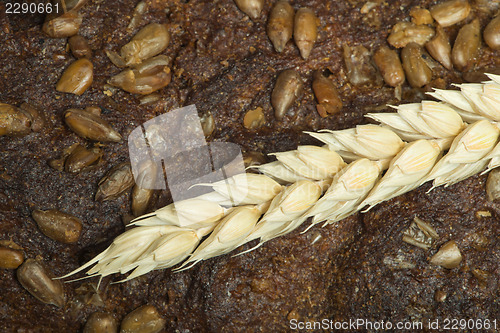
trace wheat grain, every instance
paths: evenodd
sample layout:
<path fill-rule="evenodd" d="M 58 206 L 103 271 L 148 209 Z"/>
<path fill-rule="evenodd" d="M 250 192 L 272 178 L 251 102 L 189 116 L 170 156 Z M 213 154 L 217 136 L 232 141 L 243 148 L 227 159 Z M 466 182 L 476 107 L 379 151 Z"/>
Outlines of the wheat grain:
<path fill-rule="evenodd" d="M 359 125 L 355 127 L 356 128 L 337 131 L 323 130 L 318 133 L 312 132 L 305 132 L 313 137 L 327 144 L 330 150 L 337 151 L 346 161 L 353 161 L 360 158 L 366 158 L 376 160 L 386 160 L 388 161 L 400 151 L 405 144 L 398 135 L 389 129 L 375 125 Z"/>
<path fill-rule="evenodd" d="M 439 103 L 430 101 L 423 101 L 420 103 L 414 103 L 401 105 L 393 108 L 397 109 L 397 113 L 384 113 L 368 114 L 367 117 L 371 118 L 389 127 L 402 138 L 408 141 L 412 141 L 420 139 L 442 139 L 440 145 L 444 148 L 448 148 L 453 138 L 459 134 L 463 129 L 465 125 L 461 117 L 455 110 L 443 103 Z"/>
<path fill-rule="evenodd" d="M 434 165 L 441 152 L 440 148 L 436 143 L 431 140 L 417 140 L 406 145 L 391 162 L 389 168 L 385 174 L 369 193 L 365 200 L 361 203 L 359 209 L 367 205 L 369 206 L 368 210 L 380 202 L 385 201 L 409 191 L 421 185 L 427 175 Z"/>
<path fill-rule="evenodd" d="M 185 261 L 179 270 L 187 269 L 193 266 L 200 261 L 227 253 L 240 246 L 240 245 L 254 229 L 257 222 L 262 214 L 262 210 L 268 209 L 266 206 L 242 206 L 234 209 L 225 217 L 221 221 L 207 239 L 204 240 L 196 249 L 189 259 Z M 191 262 L 190 266 L 182 268 Z"/>
<path fill-rule="evenodd" d="M 179 269 L 187 269 L 202 260 L 230 252 L 246 242 L 259 239 L 257 247 L 269 240 L 290 232 L 312 217 L 311 226 L 321 222 L 334 223 L 368 206 L 367 210 L 381 202 L 410 191 L 427 181 L 433 181 L 433 187 L 452 184 L 479 172 L 487 166 L 487 171 L 500 165 L 499 129 L 495 121 L 500 120 L 500 76 L 488 75 L 492 81 L 479 84 L 463 84 L 458 86 L 461 90 L 437 90 L 430 94 L 443 102 L 424 102 L 396 106 L 397 113 L 369 114 L 370 118 L 378 121 L 383 125 L 361 125 L 356 128 L 338 131 L 323 131 L 309 134 L 324 143 L 326 147 L 300 146 L 294 151 L 275 153 L 277 161 L 256 167 L 263 175 L 243 174 L 212 184 L 201 184 L 212 187 L 214 191 L 196 198 L 180 201 L 138 218 L 132 222 L 136 227 L 117 237 L 109 248 L 83 266 L 65 276 L 69 276 L 94 265 L 87 273 L 91 276 L 132 272 L 124 281 L 154 270 L 173 266 L 189 257 Z M 200 239 L 208 235 L 199 246 Z M 344 159 L 352 163 L 346 165 Z M 440 157 L 447 148 L 447 153 Z"/>

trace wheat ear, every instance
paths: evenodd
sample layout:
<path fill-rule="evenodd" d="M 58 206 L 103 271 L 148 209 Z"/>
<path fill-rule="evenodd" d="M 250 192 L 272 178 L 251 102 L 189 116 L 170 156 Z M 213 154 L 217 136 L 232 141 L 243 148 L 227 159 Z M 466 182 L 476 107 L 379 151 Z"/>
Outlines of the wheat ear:
<path fill-rule="evenodd" d="M 500 76 L 488 75 L 493 80 L 480 84 L 459 84 L 460 90 L 436 90 L 432 95 L 443 102 L 424 102 L 397 106 L 397 113 L 368 114 L 370 118 L 379 121 L 382 125 L 364 125 L 341 131 L 324 131 L 310 134 L 324 143 L 325 147 L 299 146 L 297 150 L 275 154 L 277 161 L 257 167 L 263 174 L 242 174 L 217 183 L 203 185 L 212 187 L 213 192 L 169 205 L 133 221 L 135 227 L 116 238 L 109 248 L 83 266 L 65 276 L 69 276 L 96 264 L 87 272 L 90 276 L 132 272 L 123 282 L 153 270 L 171 267 L 189 258 L 179 269 L 186 269 L 200 261 L 229 252 L 251 240 L 260 239 L 259 246 L 266 241 L 292 231 L 312 217 L 312 225 L 323 222 L 334 223 L 366 207 L 370 208 L 379 203 L 412 190 L 427 181 L 433 181 L 433 187 L 453 184 L 485 169 L 490 170 L 500 164 L 499 130 L 496 123 L 500 118 Z M 229 207 L 236 202 L 238 207 Z M 352 163 L 345 164 L 344 159 Z"/>

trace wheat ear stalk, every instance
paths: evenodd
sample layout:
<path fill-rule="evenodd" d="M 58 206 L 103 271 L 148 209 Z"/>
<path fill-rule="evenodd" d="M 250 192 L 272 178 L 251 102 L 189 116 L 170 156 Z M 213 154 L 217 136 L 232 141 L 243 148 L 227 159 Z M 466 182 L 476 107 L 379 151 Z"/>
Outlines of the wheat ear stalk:
<path fill-rule="evenodd" d="M 442 185 L 448 186 L 484 170 L 488 171 L 500 165 L 500 146 L 498 142 L 500 131 L 496 122 L 500 120 L 500 76 L 488 75 L 492 80 L 481 84 L 463 84 L 458 86 L 461 90 L 437 90 L 430 94 L 441 102 L 426 101 L 394 107 L 398 112 L 366 115 L 381 125 L 360 125 L 355 128 L 338 131 L 327 130 L 308 133 L 324 143 L 324 147 L 300 146 L 296 150 L 274 154 L 277 161 L 256 167 L 262 174 L 245 173 L 214 184 L 201 184 L 212 187 L 213 192 L 172 204 L 136 219 L 132 224 L 136 226 L 116 238 L 109 248 L 83 266 L 65 276 L 70 276 L 95 264 L 86 274 L 93 276 L 106 276 L 111 274 L 132 272 L 123 282 L 153 270 L 171 267 L 184 261 L 178 270 L 187 269 L 199 262 L 231 251 L 249 241 L 260 239 L 259 244 L 251 250 L 276 237 L 289 233 L 311 217 L 313 225 L 320 223 L 334 223 L 366 207 L 371 208 L 379 203 L 412 190 L 428 181 L 433 181 L 433 188 Z M 240 203 L 235 207 L 230 206 L 235 202 Z"/>

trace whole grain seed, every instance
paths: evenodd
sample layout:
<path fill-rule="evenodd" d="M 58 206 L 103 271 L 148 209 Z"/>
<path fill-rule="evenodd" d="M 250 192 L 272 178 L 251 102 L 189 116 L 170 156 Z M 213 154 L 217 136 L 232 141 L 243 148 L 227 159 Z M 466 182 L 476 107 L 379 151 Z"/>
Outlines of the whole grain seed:
<path fill-rule="evenodd" d="M 418 44 L 423 45 L 434 36 L 434 30 L 430 27 L 426 25 L 417 25 L 413 23 L 409 22 L 399 22 L 394 25 L 389 36 L 387 40 L 389 44 L 397 48 L 403 48 L 409 43 L 413 42 Z"/>
<path fill-rule="evenodd" d="M 489 22 L 484 31 L 483 36 L 484 39 L 487 45 L 491 48 L 495 50 L 496 50 L 500 49 L 500 15 L 494 18 Z"/>
<path fill-rule="evenodd" d="M 435 240 L 439 237 L 436 231 L 432 227 L 429 223 L 422 220 L 417 217 L 415 217 L 413 222 L 410 226 L 404 233 L 403 237 L 403 241 L 423 249 L 429 249 L 432 245 Z"/>
<path fill-rule="evenodd" d="M 105 50 L 106 54 L 109 59 L 115 66 L 120 67 L 126 67 L 126 65 L 125 61 L 117 52 L 110 50 Z"/>
<path fill-rule="evenodd" d="M 451 240 L 440 247 L 439 251 L 431 257 L 430 262 L 432 264 L 441 266 L 448 269 L 452 269 L 458 267 L 462 260 L 462 256 L 458 247 L 455 241 Z"/>
<path fill-rule="evenodd" d="M 61 157 L 57 159 L 52 159 L 48 161 L 48 165 L 53 168 L 59 171 L 63 171 L 64 169 L 64 165 L 68 156 L 72 153 L 79 144 L 75 143 L 70 146 L 64 149 L 64 150 Z"/>
<path fill-rule="evenodd" d="M 376 65 L 380 71 L 385 82 L 392 87 L 396 87 L 402 84 L 405 80 L 405 74 L 397 51 L 393 50 L 385 46 L 382 46 L 375 52 L 373 58 Z"/>
<path fill-rule="evenodd" d="M 488 200 L 492 202 L 497 201 L 500 197 L 500 169 L 494 169 L 489 173 L 486 184 L 486 191 Z"/>
<path fill-rule="evenodd" d="M 38 210 L 32 211 L 32 216 L 43 233 L 50 238 L 59 242 L 67 244 L 77 242 L 80 236 L 82 229 L 82 224 L 80 220 L 74 216 L 54 209 L 46 210 L 46 211 Z"/>
<path fill-rule="evenodd" d="M 104 312 L 93 312 L 87 321 L 83 330 L 83 333 L 116 333 L 118 330 L 118 325 L 116 320 L 111 314 Z"/>
<path fill-rule="evenodd" d="M 20 283 L 29 293 L 42 302 L 46 304 L 52 304 L 62 308 L 65 303 L 65 295 L 63 285 L 60 280 L 53 280 L 54 276 L 40 261 L 32 259 L 27 259 L 17 270 L 17 278 Z"/>
<path fill-rule="evenodd" d="M 429 10 L 424 8 L 419 7 L 417 6 L 418 7 L 414 7 L 410 10 L 411 22 L 417 25 L 432 24 L 434 20 L 433 19 Z"/>
<path fill-rule="evenodd" d="M 155 185 L 157 173 L 157 167 L 155 163 L 151 160 L 147 160 L 140 164 L 139 167 L 138 174 L 135 180 L 135 184 L 132 190 L 132 199 L 131 208 L 133 216 L 139 216 L 144 214 L 147 210 L 152 201 L 155 191 L 153 189 Z"/>
<path fill-rule="evenodd" d="M 142 105 L 154 103 L 160 100 L 161 99 L 161 95 L 156 93 L 151 93 L 153 94 L 146 95 L 139 98 L 140 104 Z"/>
<path fill-rule="evenodd" d="M 437 61 L 443 65 L 446 69 L 450 70 L 452 69 L 451 54 L 451 46 L 448 37 L 445 32 L 441 26 L 436 26 L 436 34 L 433 39 L 426 43 L 425 46 L 430 55 Z"/>
<path fill-rule="evenodd" d="M 312 10 L 308 8 L 301 8 L 295 13 L 294 26 L 294 39 L 295 43 L 299 49 L 301 55 L 303 59 L 307 59 L 311 52 L 316 41 L 318 34 L 318 19 Z"/>
<path fill-rule="evenodd" d="M 344 43 L 343 48 L 343 57 L 347 70 L 347 75 L 350 83 L 357 86 L 360 85 L 364 85 L 372 83 L 378 84 L 383 79 L 378 74 L 376 69 L 372 63 L 372 56 L 370 51 L 362 45 L 350 46 Z"/>
<path fill-rule="evenodd" d="M 157 55 L 166 49 L 170 41 L 170 33 L 165 25 L 156 23 L 151 23 L 143 28 L 134 36 L 130 42 L 123 46 L 120 52 L 121 57 L 123 58 L 127 66 L 139 64 L 141 62 Z"/>
<path fill-rule="evenodd" d="M 171 80 L 171 71 L 169 67 L 170 61 L 168 57 L 162 55 L 149 59 L 143 62 L 132 69 L 127 69 L 109 79 L 109 84 L 120 88 L 128 92 L 146 95 L 156 91 L 168 85 Z"/>
<path fill-rule="evenodd" d="M 82 57 L 90 58 L 92 54 L 92 52 L 89 45 L 87 41 L 84 37 L 77 35 L 76 35 L 69 38 L 68 43 L 68 44 L 73 55 L 77 58 L 84 58 Z"/>
<path fill-rule="evenodd" d="M 303 87 L 303 82 L 298 72 L 292 69 L 287 69 L 279 74 L 271 96 L 271 103 L 275 111 L 275 116 L 277 120 L 282 120 L 285 114 L 295 101 L 300 93 Z"/>
<path fill-rule="evenodd" d="M 114 200 L 134 186 L 135 183 L 130 163 L 126 162 L 117 165 L 108 171 L 108 173 L 100 180 L 95 198 L 96 201 L 101 201 Z"/>
<path fill-rule="evenodd" d="M 444 291 L 440 290 L 436 290 L 434 297 L 435 301 L 438 302 L 444 302 L 446 300 L 447 296 L 447 295 Z"/>
<path fill-rule="evenodd" d="M 277 52 L 282 52 L 285 47 L 287 43 L 292 37 L 293 33 L 294 17 L 294 10 L 287 0 L 280 0 L 273 6 L 269 15 L 267 26 L 267 32 L 268 36 Z"/>
<path fill-rule="evenodd" d="M 342 107 L 342 102 L 340 98 L 339 94 L 335 86 L 332 81 L 324 76 L 320 71 L 316 71 L 313 75 L 313 81 L 312 86 L 314 94 L 318 102 L 316 106 L 318 112 L 321 117 L 325 117 L 329 114 L 333 114 L 339 112 Z"/>
<path fill-rule="evenodd" d="M 31 118 L 29 114 L 10 104 L 0 103 L 0 136 L 6 135 L 9 136 L 23 136 L 29 134 L 31 131 L 31 124 L 32 126 Z"/>
<path fill-rule="evenodd" d="M 82 58 L 77 60 L 65 69 L 63 73 L 56 86 L 56 90 L 61 92 L 70 93 L 78 95 L 81 95 L 89 88 L 93 81 L 93 65 L 87 58 Z"/>
<path fill-rule="evenodd" d="M 60 158 L 58 159 L 52 159 L 47 162 L 50 167 L 54 169 L 59 171 L 63 171 L 64 170 L 65 158 Z"/>
<path fill-rule="evenodd" d="M 253 110 L 249 110 L 245 115 L 243 120 L 243 124 L 245 128 L 251 130 L 255 130 L 261 127 L 265 124 L 266 121 L 265 116 L 261 107 L 257 107 L 257 108 Z"/>
<path fill-rule="evenodd" d="M 259 18 L 264 4 L 264 0 L 235 0 L 235 2 L 239 9 L 247 15 L 253 20 L 255 20 Z"/>
<path fill-rule="evenodd" d="M 92 166 L 98 164 L 101 159 L 103 154 L 102 150 L 97 147 L 95 147 L 88 149 L 78 144 L 67 158 L 65 162 L 64 168 L 66 172 L 75 173 L 87 170 Z"/>
<path fill-rule="evenodd" d="M 146 213 L 149 206 L 154 196 L 155 190 L 147 188 L 142 188 L 135 184 L 132 190 L 132 197 L 131 210 L 133 215 L 137 217 L 142 215 Z"/>
<path fill-rule="evenodd" d="M 19 267 L 23 262 L 24 260 L 24 256 L 23 252 L 19 249 L 15 249 L 10 247 L 0 245 L 0 269 L 15 269 Z"/>
<path fill-rule="evenodd" d="M 452 53 L 451 53 L 453 65 L 460 71 L 466 71 L 473 67 L 477 60 L 481 45 L 480 23 L 477 18 L 470 23 L 465 25 L 460 29 L 452 49 Z"/>
<path fill-rule="evenodd" d="M 210 111 L 206 111 L 201 115 L 200 120 L 203 132 L 205 136 L 205 137 L 209 137 L 213 132 L 215 129 L 215 123 L 214 118 L 211 112 Z"/>
<path fill-rule="evenodd" d="M 448 1 L 442 2 L 435 5 L 430 8 L 430 12 L 433 18 L 443 27 L 447 27 L 455 24 L 465 19 L 469 15 L 471 8 L 467 0 L 450 0 Z"/>
<path fill-rule="evenodd" d="M 44 114 L 37 108 L 32 105 L 28 103 L 22 103 L 19 108 L 23 111 L 27 112 L 31 118 L 31 128 L 34 132 L 38 132 L 40 131 L 45 127 L 46 121 Z"/>
<path fill-rule="evenodd" d="M 417 88 L 421 87 L 427 84 L 431 81 L 432 77 L 432 72 L 431 70 L 422 57 L 423 55 L 423 48 L 419 44 L 415 43 L 410 43 L 404 47 L 401 53 L 402 63 L 405 71 L 406 77 L 408 81 L 412 87 Z"/>
<path fill-rule="evenodd" d="M 107 142 L 120 142 L 122 138 L 119 133 L 114 130 L 108 122 L 103 119 L 97 114 L 88 109 L 84 110 L 80 109 L 68 109 L 64 114 L 64 119 L 69 128 L 82 138 L 98 141 Z"/>
<path fill-rule="evenodd" d="M 43 32 L 44 32 L 51 37 L 56 38 L 63 38 L 72 36 L 78 33 L 79 28 L 82 22 L 82 18 L 80 14 L 74 11 L 73 11 L 62 14 L 63 15 L 59 16 L 51 19 L 45 22 L 42 27 Z"/>
<path fill-rule="evenodd" d="M 161 331 L 165 326 L 166 321 L 160 315 L 155 307 L 151 305 L 145 305 L 138 308 L 128 314 L 123 320 L 121 324 L 121 333 L 156 333 Z"/>
<path fill-rule="evenodd" d="M 136 29 L 141 23 L 143 20 L 143 16 L 146 12 L 148 7 L 146 2 L 144 1 L 140 1 L 136 6 L 134 9 L 133 15 L 127 28 L 128 31 L 132 31 Z"/>

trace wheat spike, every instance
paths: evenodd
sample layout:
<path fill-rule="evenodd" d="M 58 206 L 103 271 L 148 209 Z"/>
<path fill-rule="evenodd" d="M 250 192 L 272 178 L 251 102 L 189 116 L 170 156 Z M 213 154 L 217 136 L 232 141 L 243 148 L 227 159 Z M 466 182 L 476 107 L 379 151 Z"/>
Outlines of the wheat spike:
<path fill-rule="evenodd" d="M 95 265 L 87 272 L 90 276 L 132 272 L 125 281 L 155 269 L 171 267 L 188 258 L 179 269 L 187 269 L 199 262 L 229 252 L 250 241 L 260 239 L 257 247 L 269 240 L 290 232 L 312 217 L 312 225 L 319 223 L 334 223 L 366 207 L 370 209 L 377 204 L 412 190 L 427 181 L 433 181 L 433 187 L 452 184 L 484 170 L 488 171 L 500 165 L 499 127 L 496 123 L 500 118 L 500 76 L 488 75 L 491 80 L 480 84 L 460 84 L 458 90 L 436 90 L 430 94 L 442 102 L 427 101 L 397 106 L 395 113 L 376 113 L 367 115 L 382 125 L 360 125 L 355 128 L 338 131 L 307 132 L 312 136 L 324 143 L 324 147 L 300 146 L 294 151 L 275 153 L 277 161 L 256 167 L 263 175 L 243 174 L 216 183 L 203 185 L 212 187 L 213 192 L 172 204 L 134 220 L 135 227 L 116 238 L 110 247 L 86 264 L 65 276 L 69 276 Z M 208 235 L 200 245 L 199 240 Z"/>

